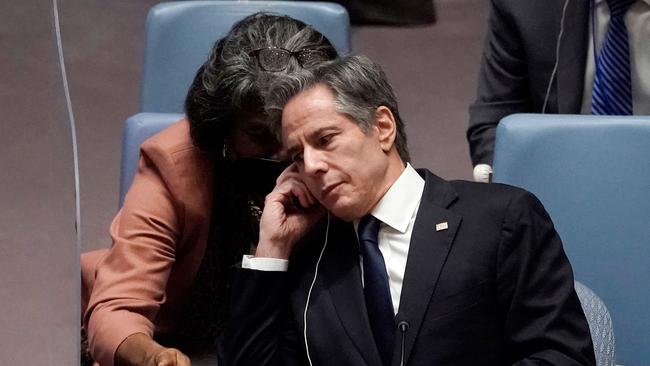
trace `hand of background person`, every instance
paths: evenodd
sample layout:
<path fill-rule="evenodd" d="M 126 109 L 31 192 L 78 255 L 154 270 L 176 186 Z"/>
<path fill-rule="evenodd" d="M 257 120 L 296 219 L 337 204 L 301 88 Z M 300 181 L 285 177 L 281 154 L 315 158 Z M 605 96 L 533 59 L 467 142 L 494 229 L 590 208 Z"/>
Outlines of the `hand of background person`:
<path fill-rule="evenodd" d="M 326 210 L 312 195 L 305 184 L 300 180 L 297 168 L 294 162 L 277 179 L 275 189 L 266 197 L 265 205 L 260 222 L 260 232 L 259 241 L 255 255 L 257 257 L 288 259 L 294 246 L 318 221 L 325 214 Z"/>
<path fill-rule="evenodd" d="M 145 363 L 145 366 L 190 366 L 191 364 L 190 360 L 187 356 L 177 349 L 173 348 L 163 348 L 157 352 L 150 361 Z"/>
<path fill-rule="evenodd" d="M 136 333 L 126 338 L 120 345 L 116 351 L 115 356 L 115 366 L 191 366 L 190 359 L 178 349 L 163 347 L 145 334 L 141 333 Z"/>

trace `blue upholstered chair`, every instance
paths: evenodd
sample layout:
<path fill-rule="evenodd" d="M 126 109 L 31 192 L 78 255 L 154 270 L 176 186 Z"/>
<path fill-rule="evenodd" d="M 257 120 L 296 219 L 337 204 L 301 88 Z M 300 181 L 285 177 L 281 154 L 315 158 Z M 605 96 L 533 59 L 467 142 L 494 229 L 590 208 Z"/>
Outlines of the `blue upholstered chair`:
<path fill-rule="evenodd" d="M 179 120 L 185 115 L 176 113 L 139 113 L 127 119 L 123 132 L 120 173 L 119 204 L 121 208 L 124 197 L 130 186 L 135 174 L 139 157 L 140 145 L 148 138 Z"/>
<path fill-rule="evenodd" d="M 647 365 L 650 357 L 650 260 L 650 116 L 611 117 L 551 115 L 513 115 L 502 120 L 497 129 L 493 181 L 506 183 L 522 187 L 534 193 L 542 202 L 552 217 L 573 266 L 576 278 L 594 290 L 609 307 L 617 340 L 616 351 L 617 363 L 624 365 Z"/>
<path fill-rule="evenodd" d="M 350 52 L 350 26 L 347 11 L 341 5 L 324 2 L 274 1 L 239 2 L 234 1 L 180 1 L 156 4 L 148 14 L 146 25 L 144 73 L 142 87 L 141 111 L 154 113 L 139 113 L 128 119 L 124 128 L 122 153 L 119 202 L 121 207 L 125 195 L 132 181 L 139 156 L 139 146 L 144 140 L 182 117 L 184 99 L 188 88 L 198 68 L 206 59 L 215 41 L 225 35 L 235 22 L 257 11 L 265 11 L 288 15 L 312 25 L 326 36 L 342 55 Z"/>
<path fill-rule="evenodd" d="M 227 1 L 178 1 L 158 4 L 151 9 L 147 17 L 144 62 L 144 73 L 141 92 L 140 112 L 182 113 L 185 96 L 198 67 L 206 60 L 210 50 L 215 41 L 225 35 L 235 22 L 257 11 L 265 11 L 289 15 L 308 23 L 325 35 L 333 44 L 339 53 L 346 54 L 350 52 L 350 27 L 348 14 L 344 7 L 337 4 L 322 2 L 282 1 L 257 1 L 249 2 Z"/>
<path fill-rule="evenodd" d="M 596 362 L 596 366 L 615 366 L 616 357 L 615 356 L 615 340 L 612 321 L 607 308 L 601 299 L 589 288 L 577 281 L 575 283 L 575 289 L 588 322 L 594 347 Z"/>

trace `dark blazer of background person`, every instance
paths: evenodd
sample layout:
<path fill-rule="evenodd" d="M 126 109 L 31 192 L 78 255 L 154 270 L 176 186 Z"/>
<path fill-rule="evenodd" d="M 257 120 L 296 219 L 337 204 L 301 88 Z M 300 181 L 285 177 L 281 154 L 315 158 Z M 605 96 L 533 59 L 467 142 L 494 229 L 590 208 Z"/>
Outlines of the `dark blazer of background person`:
<path fill-rule="evenodd" d="M 482 164 L 492 165 L 496 127 L 501 118 L 514 113 L 541 113 L 556 58 L 556 50 L 563 8 L 566 0 L 492 0 L 483 54 L 481 62 L 476 101 L 470 106 L 470 117 L 467 135 L 473 165 Z M 576 114 L 580 113 L 583 95 L 585 70 L 589 36 L 589 0 L 570 0 L 567 5 L 557 67 L 557 74 L 552 82 L 545 113 Z"/>
<path fill-rule="evenodd" d="M 588 326 L 573 287 L 572 271 L 552 222 L 538 200 L 531 194 L 513 187 L 456 181 L 448 182 L 426 171 L 418 171 L 427 180 L 413 231 L 396 323 L 405 320 L 411 325 L 404 334 L 404 365 L 529 365 L 541 363 L 556 365 L 596 365 Z M 269 272 L 238 269 L 233 287 L 231 329 L 228 337 L 230 353 L 229 365 L 307 365 L 303 336 L 303 313 L 317 258 L 325 239 L 324 228 L 314 230 L 292 257 L 289 272 Z M 314 365 L 380 365 L 381 361 L 368 320 L 362 286 L 357 239 L 352 224 L 333 219 L 327 245 L 313 289 L 307 317 L 309 352 Z M 396 328 L 392 365 L 400 365 L 401 333 Z M 436 224 L 447 221 L 449 229 L 437 231 Z"/>

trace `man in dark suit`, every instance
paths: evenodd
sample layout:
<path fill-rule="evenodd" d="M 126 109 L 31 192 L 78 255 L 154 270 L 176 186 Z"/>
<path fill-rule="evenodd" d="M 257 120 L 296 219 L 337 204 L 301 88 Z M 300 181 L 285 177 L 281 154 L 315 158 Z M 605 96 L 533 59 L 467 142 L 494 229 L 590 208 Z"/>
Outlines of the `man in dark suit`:
<path fill-rule="evenodd" d="M 592 95 L 595 75 L 597 71 L 596 60 L 602 56 L 602 51 L 611 23 L 611 7 L 626 6 L 622 16 L 625 25 L 629 60 L 629 74 L 633 104 L 633 114 L 643 115 L 650 114 L 650 44 L 650 0 L 491 0 L 488 24 L 479 76 L 476 100 L 470 107 L 470 118 L 467 133 L 475 180 L 486 181 L 493 162 L 495 131 L 501 118 L 516 113 L 592 114 Z"/>
<path fill-rule="evenodd" d="M 293 163 L 280 177 L 274 190 L 267 197 L 260 224 L 260 239 L 255 255 L 245 257 L 233 283 L 230 326 L 226 336 L 226 365 L 492 365 L 596 365 L 589 329 L 573 286 L 572 271 L 551 221 L 539 201 L 529 193 L 513 187 L 444 180 L 425 170 L 417 171 L 410 166 L 403 125 L 391 87 L 381 69 L 365 57 L 352 56 L 279 82 L 266 98 L 270 115 L 281 119 L 281 136 Z"/>

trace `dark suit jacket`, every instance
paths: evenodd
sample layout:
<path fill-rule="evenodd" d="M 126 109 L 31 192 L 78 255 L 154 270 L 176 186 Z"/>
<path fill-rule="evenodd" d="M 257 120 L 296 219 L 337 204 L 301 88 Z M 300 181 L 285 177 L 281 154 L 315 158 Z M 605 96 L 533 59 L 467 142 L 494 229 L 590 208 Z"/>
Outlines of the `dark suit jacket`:
<path fill-rule="evenodd" d="M 556 50 L 563 8 L 566 0 L 492 0 L 480 70 L 476 100 L 470 108 L 470 119 L 467 133 L 473 165 L 483 163 L 492 164 L 496 126 L 502 117 L 515 113 L 541 113 L 545 97 L 556 59 Z M 563 33 L 560 44 L 557 74 L 552 83 L 546 113 L 576 114 L 580 112 L 584 85 L 584 77 L 589 38 L 589 0 L 569 0 L 567 6 Z"/>
<path fill-rule="evenodd" d="M 459 181 L 447 182 L 427 172 L 421 172 L 426 178 L 425 188 L 412 234 L 397 321 L 406 320 L 410 325 L 404 336 L 404 365 L 524 365 L 541 364 L 564 365 L 596 365 L 588 326 L 573 286 L 572 271 L 550 219 L 540 203 L 532 194 L 516 188 L 495 184 L 490 185 Z M 268 272 L 239 269 L 233 285 L 231 326 L 226 337 L 228 341 L 226 365 L 308 365 L 303 338 L 303 316 L 309 287 L 314 277 L 315 264 L 324 241 L 324 231 L 316 230 L 291 260 L 289 272 Z M 335 220 L 330 227 L 328 240 L 311 295 L 307 317 L 307 340 L 313 365 L 381 365 L 367 316 L 362 287 L 357 240 L 351 224 Z M 401 333 L 396 329 L 392 366 L 400 363 Z M 448 222 L 448 230 L 436 231 L 436 223 Z"/>

